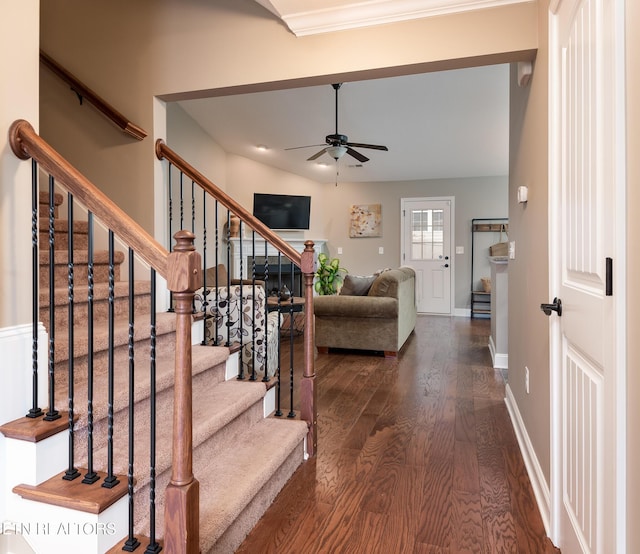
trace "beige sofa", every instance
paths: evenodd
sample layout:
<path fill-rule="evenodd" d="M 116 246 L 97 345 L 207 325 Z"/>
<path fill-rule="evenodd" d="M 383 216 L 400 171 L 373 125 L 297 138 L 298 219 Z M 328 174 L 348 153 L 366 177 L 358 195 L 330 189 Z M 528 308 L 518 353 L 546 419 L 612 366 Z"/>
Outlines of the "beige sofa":
<path fill-rule="evenodd" d="M 415 271 L 407 266 L 396 269 L 390 269 L 370 278 L 346 276 L 344 285 L 339 295 L 314 297 L 315 333 L 315 343 L 320 353 L 327 353 L 329 348 L 334 348 L 381 351 L 387 356 L 396 356 L 415 327 L 416 319 L 415 284 Z"/>

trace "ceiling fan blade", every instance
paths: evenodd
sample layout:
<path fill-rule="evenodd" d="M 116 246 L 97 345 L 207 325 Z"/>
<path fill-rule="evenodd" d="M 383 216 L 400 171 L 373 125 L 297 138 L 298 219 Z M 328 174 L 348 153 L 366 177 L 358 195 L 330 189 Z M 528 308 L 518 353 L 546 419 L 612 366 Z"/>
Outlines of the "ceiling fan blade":
<path fill-rule="evenodd" d="M 284 151 L 291 150 L 307 148 L 324 146 L 324 144 L 315 144 L 311 145 L 301 146 L 295 147 L 291 147 L 283 149 L 286 150 Z"/>
<path fill-rule="evenodd" d="M 356 151 L 349 147 L 347 147 L 347 153 L 358 160 L 359 161 L 364 163 L 365 162 L 369 160 L 369 158 Z"/>
<path fill-rule="evenodd" d="M 318 158 L 323 154 L 326 152 L 327 148 L 324 148 L 318 152 L 307 159 L 307 161 L 312 161 Z"/>
<path fill-rule="evenodd" d="M 380 145 L 365 144 L 361 143 L 347 142 L 346 145 L 349 146 L 361 148 L 366 148 L 380 150 L 384 151 L 388 151 L 388 148 L 386 146 Z"/>

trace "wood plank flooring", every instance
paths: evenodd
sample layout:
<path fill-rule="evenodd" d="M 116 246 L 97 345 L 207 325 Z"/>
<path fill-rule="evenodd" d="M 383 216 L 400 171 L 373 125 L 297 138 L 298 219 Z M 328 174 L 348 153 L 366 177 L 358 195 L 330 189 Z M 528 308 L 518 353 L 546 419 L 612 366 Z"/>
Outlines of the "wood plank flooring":
<path fill-rule="evenodd" d="M 419 316 L 416 329 L 396 360 L 359 352 L 334 352 L 316 357 L 318 400 L 318 455 L 304 464 L 294 475 L 237 552 L 242 553 L 332 553 L 394 553 L 443 554 L 547 553 L 558 552 L 547 538 L 504 402 L 504 382 L 502 374 L 492 368 L 488 347 L 489 320 Z"/>

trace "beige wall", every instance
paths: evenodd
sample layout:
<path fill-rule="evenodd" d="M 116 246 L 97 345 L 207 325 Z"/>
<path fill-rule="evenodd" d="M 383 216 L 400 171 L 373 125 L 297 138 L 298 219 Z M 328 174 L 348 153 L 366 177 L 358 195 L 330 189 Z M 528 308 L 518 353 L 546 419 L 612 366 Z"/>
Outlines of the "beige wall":
<path fill-rule="evenodd" d="M 455 271 L 455 286 L 454 307 L 461 310 L 470 308 L 470 266 L 471 244 L 470 221 L 476 217 L 508 217 L 506 177 L 485 177 L 481 178 L 389 182 L 355 183 L 340 183 L 336 186 L 328 185 L 323 197 L 325 205 L 325 236 L 328 240 L 331 256 L 337 256 L 337 247 L 343 247 L 342 259 L 349 272 L 356 274 L 369 274 L 380 268 L 402 265 L 401 254 L 401 198 L 454 197 L 455 201 L 455 246 L 464 246 L 464 255 L 455 255 L 452 247 L 452 255 Z M 349 238 L 349 209 L 352 204 L 380 203 L 382 207 L 382 238 Z M 485 275 L 490 275 L 486 255 L 478 254 L 475 263 L 485 262 Z M 384 255 L 378 253 L 379 247 L 383 247 Z"/>
<path fill-rule="evenodd" d="M 529 56 L 536 45 L 535 4 L 529 3 L 302 38 L 297 38 L 268 12 L 251 0 L 186 1 L 120 0 L 105 3 L 76 0 L 53 0 L 42 3 L 41 47 L 122 111 L 125 115 L 151 133 L 149 138 L 139 143 L 119 133 L 89 106 L 79 106 L 76 96 L 43 69 L 42 88 L 42 133 L 53 145 L 149 231 L 154 229 L 148 199 L 153 193 L 153 96 L 175 94 L 255 85 L 259 88 L 284 87 L 307 82 L 333 83 L 338 75 L 343 80 L 503 61 Z"/>
<path fill-rule="evenodd" d="M 244 158 L 231 157 L 229 179 L 230 187 L 235 185 L 244 205 L 251 206 L 253 188 L 241 190 L 248 183 L 259 183 L 256 190 L 267 192 L 277 192 L 295 194 L 310 194 L 312 199 L 311 230 L 305 233 L 306 238 L 327 240 L 328 255 L 339 257 L 351 274 L 369 274 L 379 268 L 401 266 L 401 228 L 400 207 L 402 198 L 455 196 L 455 244 L 464 247 L 466 253 L 455 257 L 456 284 L 455 308 L 469 308 L 470 275 L 470 220 L 474 217 L 506 217 L 508 213 L 507 206 L 507 177 L 496 177 L 390 182 L 319 184 L 289 175 L 287 180 L 281 178 L 285 174 Z M 351 204 L 382 204 L 383 237 L 369 238 L 349 238 L 349 211 Z M 342 247 L 343 254 L 338 256 L 337 247 Z M 383 247 L 384 254 L 378 254 L 379 247 Z M 276 180 L 269 178 L 275 172 Z"/>
<path fill-rule="evenodd" d="M 31 320 L 31 164 L 19 160 L 12 152 L 8 143 L 8 128 L 15 119 L 27 119 L 38 130 L 38 0 L 27 0 L 19 3 L 11 2 L 3 3 L 0 21 L 0 74 L 2 78 L 0 89 L 0 235 L 2 239 L 0 256 L 0 329 L 20 324 L 28 324 Z M 16 55 L 18 43 L 21 55 Z"/>
<path fill-rule="evenodd" d="M 628 399 L 628 436 L 627 480 L 628 502 L 627 526 L 628 534 L 628 552 L 640 552 L 640 475 L 637 469 L 640 467 L 640 435 L 637 430 L 640 419 L 640 403 L 637 398 L 640 387 L 640 309 L 640 291 L 637 285 L 640 272 L 640 251 L 637 241 L 640 236 L 640 219 L 638 215 L 640 208 L 640 158 L 637 153 L 640 152 L 640 107 L 638 103 L 640 96 L 640 34 L 637 29 L 640 22 L 640 3 L 634 0 L 627 0 L 626 5 L 627 75 L 627 155 L 627 219 L 628 223 L 627 244 L 627 295 L 628 317 L 627 324 L 628 350 L 627 355 Z"/>
<path fill-rule="evenodd" d="M 547 301 L 549 294 L 548 259 L 548 50 L 548 33 L 547 2 L 539 2 L 539 47 L 530 84 L 523 89 L 516 84 L 515 67 L 512 66 L 510 119 L 511 123 L 509 192 L 510 240 L 516 241 L 516 259 L 509 262 L 509 383 L 548 486 L 550 482 L 550 389 L 548 320 L 539 308 L 540 303 Z M 521 184 L 529 187 L 529 201 L 525 204 L 517 203 L 516 190 Z M 525 392 L 525 365 L 530 371 L 530 393 Z"/>
<path fill-rule="evenodd" d="M 286 80 L 330 83 L 339 75 L 343 80 L 454 67 L 472 63 L 475 56 L 490 62 L 517 60 L 517 55 L 500 56 L 502 52 L 530 51 L 540 45 L 531 88 L 514 90 L 510 198 L 511 238 L 517 240 L 517 258 L 510 266 L 510 383 L 542 467 L 548 477 L 548 349 L 546 327 L 536 305 L 548 296 L 546 241 L 546 195 L 547 1 L 391 25 L 298 39 L 251 0 L 186 1 L 118 0 L 107 3 L 88 3 L 83 0 L 50 0 L 42 4 L 42 46 L 152 135 L 140 144 L 119 134 L 88 106 L 81 106 L 67 88 L 42 70 L 42 133 L 146 228 L 154 227 L 149 199 L 153 194 L 153 95 L 250 86 L 283 88 Z M 20 75 L 20 86 L 1 89 L 0 95 L 14 90 L 15 96 L 0 96 L 1 125 L 18 116 L 37 122 L 38 114 L 30 95 L 38 79 L 28 72 L 36 67 L 37 39 L 29 38 L 38 29 L 22 10 L 31 13 L 37 3 L 24 1 L 2 10 L 2 75 Z M 628 32 L 629 238 L 640 236 L 640 219 L 634 216 L 640 205 L 640 161 L 632 154 L 640 149 L 640 116 L 636 100 L 640 95 L 638 72 L 640 45 L 636 28 L 640 18 L 640 7 L 635 0 L 627 0 Z M 640 408 L 634 394 L 639 390 L 640 343 L 630 339 L 628 348 L 629 386 L 629 552 L 640 550 L 640 529 L 636 524 L 640 516 L 640 479 L 635 471 L 640 461 L 640 441 L 634 425 L 640 418 Z M 23 302 L 6 302 L 5 289 L 19 290 L 29 262 L 8 249 L 5 238 L 0 264 L 2 304 L 0 327 L 25 321 Z M 13 223 L 11 210 L 23 210 L 24 200 L 15 195 L 13 174 L 17 167 L 3 144 L 0 172 L 1 225 L 4 237 L 28 236 L 28 220 Z M 640 270 L 640 252 L 632 239 L 628 244 L 629 338 L 638 337 L 640 328 L 640 293 L 633 283 Z M 531 200 L 525 208 L 514 203 L 515 188 L 522 183 L 530 186 Z M 523 392 L 523 364 L 531 364 L 531 395 Z M 20 59 L 14 55 L 20 34 Z"/>

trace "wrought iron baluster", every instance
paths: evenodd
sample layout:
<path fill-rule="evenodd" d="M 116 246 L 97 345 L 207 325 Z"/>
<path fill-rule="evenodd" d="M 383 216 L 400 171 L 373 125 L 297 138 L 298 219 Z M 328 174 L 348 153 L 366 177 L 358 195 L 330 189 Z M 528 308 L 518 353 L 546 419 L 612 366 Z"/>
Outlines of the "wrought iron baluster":
<path fill-rule="evenodd" d="M 151 268 L 151 295 L 150 318 L 150 433 L 150 474 L 149 497 L 150 521 L 149 525 L 150 533 L 150 541 L 145 550 L 145 554 L 156 554 L 162 549 L 156 540 L 156 505 L 155 501 L 156 493 L 156 271 Z"/>
<path fill-rule="evenodd" d="M 279 251 L 277 256 L 278 270 L 278 277 L 277 275 L 278 285 L 277 290 L 278 292 L 277 303 L 278 325 L 277 323 L 278 343 L 278 350 L 277 357 L 278 361 L 277 370 L 276 401 L 276 409 L 274 415 L 279 416 L 283 415 L 281 408 L 281 353 L 280 330 L 282 324 L 281 303 L 279 292 L 282 286 L 281 277 L 281 254 Z M 267 244 L 265 241 L 265 258 L 269 259 L 266 255 L 267 251 Z"/>
<path fill-rule="evenodd" d="M 113 471 L 113 442 L 114 420 L 114 373 L 115 369 L 114 364 L 114 285 L 114 235 L 113 231 L 109 230 L 108 237 L 108 262 L 109 266 L 108 289 L 108 407 L 107 420 L 108 424 L 107 443 L 107 475 L 101 485 L 106 488 L 114 488 L 119 482 Z"/>
<path fill-rule="evenodd" d="M 128 254 L 129 306 L 128 345 L 129 377 L 129 402 L 128 455 L 129 455 L 127 476 L 128 494 L 128 537 L 122 549 L 129 552 L 133 551 L 141 544 L 134 534 L 134 435 L 135 431 L 134 422 L 134 408 L 135 396 L 134 392 L 135 382 L 134 335 L 135 313 L 135 301 L 134 297 L 135 293 L 134 280 L 134 251 L 129 247 Z"/>
<path fill-rule="evenodd" d="M 231 323 L 230 319 L 231 311 L 230 313 L 231 301 L 231 290 L 232 290 L 230 278 L 231 256 L 230 226 L 230 211 L 227 209 L 226 224 L 226 260 L 227 282 L 227 304 L 226 308 L 227 314 L 227 335 L 226 346 L 231 346 Z"/>
<path fill-rule="evenodd" d="M 251 239 L 252 243 L 251 252 L 252 250 L 251 263 L 252 302 L 251 315 L 253 323 L 252 327 L 251 370 L 249 380 L 254 381 L 257 379 L 256 374 L 256 338 L 257 334 L 256 327 L 256 306 L 257 302 L 256 297 L 257 290 L 256 281 L 255 245 L 255 231 L 252 231 Z M 263 342 L 266 353 L 267 341 L 267 331 L 268 309 L 265 296 L 264 317 L 264 324 L 263 328 L 264 338 Z M 243 237 L 242 226 L 242 221 L 240 227 L 240 236 Z M 265 376 L 266 374 L 266 366 L 265 368 Z"/>
<path fill-rule="evenodd" d="M 168 246 L 167 248 L 170 253 L 172 251 L 173 235 L 173 208 L 172 175 L 172 165 L 169 161 L 168 168 L 168 195 L 169 227 Z M 168 312 L 174 312 L 173 305 L 173 294 L 170 290 L 169 295 L 169 305 Z"/>
<path fill-rule="evenodd" d="M 219 299 L 219 285 L 216 279 L 214 287 L 215 296 L 214 319 L 214 345 L 219 346 L 218 340 L 220 320 L 221 312 L 220 314 Z M 219 248 L 220 237 L 219 224 L 220 224 L 219 217 L 219 203 L 216 199 L 215 204 L 215 257 L 216 277 L 217 275 L 217 268 L 219 265 L 219 255 L 220 257 Z"/>
<path fill-rule="evenodd" d="M 44 412 L 38 405 L 38 348 L 39 340 L 38 333 L 39 311 L 39 234 L 38 219 L 39 201 L 38 178 L 38 166 L 36 161 L 32 158 L 32 405 L 25 417 L 34 418 L 41 417 Z"/>
<path fill-rule="evenodd" d="M 239 266 L 240 270 L 239 293 L 239 331 L 240 353 L 240 359 L 238 379 L 243 381 L 244 377 L 244 372 L 243 349 L 245 343 L 244 326 L 244 272 L 243 249 L 243 240 L 240 238 L 239 243 Z M 242 237 L 242 224 L 240 221 L 239 232 L 239 236 Z M 230 273 L 230 263 L 228 269 L 228 273 Z M 229 237 L 231 232 L 229 226 Z M 231 282 L 228 278 L 228 282 L 231 283 Z"/>
<path fill-rule="evenodd" d="M 55 315 L 55 230 L 54 226 L 55 206 L 54 177 L 50 175 L 49 180 L 49 267 L 49 341 L 48 364 L 48 376 L 49 408 L 44 419 L 47 421 L 53 421 L 61 417 L 59 413 L 55 408 Z"/>
<path fill-rule="evenodd" d="M 207 286 L 207 279 L 206 275 L 207 263 L 207 233 L 206 212 L 207 192 L 203 190 L 203 198 L 202 202 L 203 208 L 203 226 L 202 230 L 203 242 L 203 267 L 205 271 L 203 273 L 203 280 L 202 307 L 204 314 L 204 328 L 202 345 L 206 345 L 210 342 L 207 338 L 207 322 L 210 317 L 208 313 L 209 299 L 209 294 Z"/>
<path fill-rule="evenodd" d="M 80 476 L 79 470 L 74 467 L 74 255 L 73 257 L 74 237 L 73 198 L 72 193 L 68 193 L 67 197 L 68 225 L 68 325 L 68 422 L 69 429 L 68 444 L 68 467 L 62 479 L 69 480 L 73 480 Z"/>
<path fill-rule="evenodd" d="M 290 410 L 287 417 L 291 418 L 295 417 L 294 404 L 294 337 L 295 329 L 294 320 L 295 316 L 294 309 L 295 272 L 295 265 L 293 261 L 291 261 L 290 266 L 291 283 L 289 303 L 289 354 L 290 370 L 289 374 L 290 380 L 289 386 L 290 398 Z"/>
<path fill-rule="evenodd" d="M 180 229 L 184 229 L 184 193 L 183 182 L 184 174 L 181 170 L 180 175 L 179 183 L 180 215 Z"/>
<path fill-rule="evenodd" d="M 195 183 L 192 179 L 191 184 L 191 229 L 193 234 L 196 235 L 195 224 L 196 215 L 195 194 Z"/>
<path fill-rule="evenodd" d="M 264 269 L 264 283 L 265 305 L 266 316 L 265 327 L 265 355 L 264 359 L 265 369 L 262 381 L 267 382 L 270 380 L 268 373 L 269 362 L 270 358 L 269 353 L 269 342 L 267 339 L 267 334 L 269 314 L 268 306 L 269 290 L 269 265 L 267 253 L 268 244 L 266 240 L 264 242 L 265 246 Z M 256 251 L 254 242 L 254 252 Z M 254 258 L 254 268 L 255 266 L 255 256 Z M 275 332 L 280 333 L 277 329 Z M 255 231 L 254 233 L 254 240 L 255 238 Z"/>
<path fill-rule="evenodd" d="M 93 437 L 94 411 L 93 406 L 94 384 L 94 228 L 93 213 L 88 211 L 88 278 L 87 329 L 88 335 L 87 370 L 88 374 L 87 391 L 87 426 L 88 430 L 87 447 L 88 462 L 87 463 L 87 472 L 83 479 L 83 483 L 88 484 L 92 484 L 99 480 L 98 474 L 94 471 L 93 458 Z"/>

